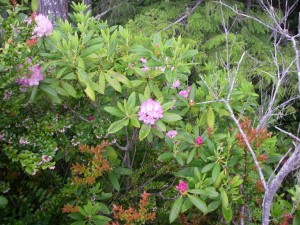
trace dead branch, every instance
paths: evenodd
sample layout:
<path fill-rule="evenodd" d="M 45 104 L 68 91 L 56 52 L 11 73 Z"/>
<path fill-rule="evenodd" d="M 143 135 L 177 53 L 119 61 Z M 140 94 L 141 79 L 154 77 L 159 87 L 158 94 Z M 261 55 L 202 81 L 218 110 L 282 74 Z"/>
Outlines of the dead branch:
<path fill-rule="evenodd" d="M 169 29 L 169 28 L 185 19 L 191 15 L 195 9 L 204 1 L 202 0 L 198 0 L 194 7 L 187 11 L 184 15 L 174 22 L 163 29 L 162 31 Z"/>

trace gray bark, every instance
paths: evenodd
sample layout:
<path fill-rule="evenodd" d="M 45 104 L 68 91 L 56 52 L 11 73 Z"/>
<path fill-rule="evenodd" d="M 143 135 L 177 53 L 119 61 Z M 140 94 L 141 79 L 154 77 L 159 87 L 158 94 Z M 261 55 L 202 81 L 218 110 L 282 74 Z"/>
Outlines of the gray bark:
<path fill-rule="evenodd" d="M 68 5 L 68 1 L 66 0 L 39 0 L 39 7 L 38 12 L 39 14 L 48 15 L 50 20 L 54 21 L 60 18 L 64 20 L 67 18 Z"/>
<path fill-rule="evenodd" d="M 269 225 L 270 223 L 270 211 L 272 202 L 275 195 L 277 191 L 281 185 L 285 177 L 291 172 L 298 168 L 299 168 L 300 162 L 300 145 L 298 145 L 293 153 L 289 158 L 284 164 L 275 177 L 270 183 L 268 183 L 266 191 L 264 196 L 263 207 L 263 220 L 262 224 L 265 225 Z"/>

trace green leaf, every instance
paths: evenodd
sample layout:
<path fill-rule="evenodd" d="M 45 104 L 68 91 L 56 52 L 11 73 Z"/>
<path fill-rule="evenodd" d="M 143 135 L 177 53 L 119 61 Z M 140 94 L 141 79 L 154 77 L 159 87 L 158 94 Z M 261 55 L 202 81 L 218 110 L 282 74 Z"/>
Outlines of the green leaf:
<path fill-rule="evenodd" d="M 150 87 L 151 86 L 147 85 L 144 92 L 144 96 L 146 99 L 150 98 L 151 94 Z"/>
<path fill-rule="evenodd" d="M 165 153 L 164 153 L 160 155 L 157 159 L 159 161 L 165 162 L 170 160 L 173 159 L 173 154 L 169 152 Z"/>
<path fill-rule="evenodd" d="M 108 130 L 108 133 L 115 133 L 120 130 L 125 126 L 128 124 L 128 120 L 122 119 L 124 120 L 120 120 L 115 122 L 111 124 Z"/>
<path fill-rule="evenodd" d="M 114 172 L 119 174 L 122 175 L 132 175 L 133 174 L 132 170 L 128 169 L 129 168 L 118 167 L 113 169 Z"/>
<path fill-rule="evenodd" d="M 197 85 L 193 84 L 191 85 L 191 89 L 188 97 L 190 101 L 191 100 L 194 100 L 196 90 L 196 86 Z"/>
<path fill-rule="evenodd" d="M 167 111 L 169 109 L 173 106 L 175 106 L 173 105 L 177 102 L 174 101 L 170 101 L 172 102 L 168 102 L 162 105 L 163 109 L 163 111 Z"/>
<path fill-rule="evenodd" d="M 30 99 L 31 102 L 34 102 L 38 91 L 38 86 L 34 86 L 32 90 L 31 96 Z"/>
<path fill-rule="evenodd" d="M 70 95 L 75 98 L 77 97 L 77 93 L 73 86 L 68 83 L 64 82 L 61 82 L 62 88 Z"/>
<path fill-rule="evenodd" d="M 294 216 L 293 225 L 299 225 L 300 223 L 300 211 L 298 210 L 295 214 Z"/>
<path fill-rule="evenodd" d="M 56 103 L 61 104 L 61 100 L 58 96 L 56 91 L 49 86 L 47 85 L 40 85 L 40 88 L 46 93 L 47 93 L 50 98 Z"/>
<path fill-rule="evenodd" d="M 39 6 L 38 1 L 39 0 L 32 0 L 31 3 L 31 9 L 33 12 L 37 12 L 38 8 L 38 4 Z"/>
<path fill-rule="evenodd" d="M 213 128 L 215 123 L 215 117 L 213 109 L 210 107 L 207 112 L 207 125 L 211 128 Z"/>
<path fill-rule="evenodd" d="M 186 199 L 183 204 L 182 207 L 181 212 L 183 213 L 190 209 L 193 205 L 191 201 L 188 199 Z"/>
<path fill-rule="evenodd" d="M 83 58 L 90 55 L 104 46 L 103 45 L 102 43 L 100 44 L 93 45 L 83 50 L 80 56 Z"/>
<path fill-rule="evenodd" d="M 209 213 L 208 212 L 208 208 L 205 202 L 201 199 L 192 195 L 187 194 L 189 195 L 188 196 L 189 200 L 193 203 L 193 205 L 205 214 Z"/>
<path fill-rule="evenodd" d="M 187 164 L 191 162 L 193 159 L 195 155 L 197 149 L 195 148 L 193 148 L 191 152 L 188 154 L 187 163 Z"/>
<path fill-rule="evenodd" d="M 222 204 L 222 213 L 226 221 L 229 222 L 232 220 L 232 210 L 230 206 L 226 207 L 225 208 Z"/>
<path fill-rule="evenodd" d="M 85 90 L 84 90 L 88 97 L 93 101 L 95 100 L 95 92 L 93 88 L 87 83 L 86 82 L 87 85 Z"/>
<path fill-rule="evenodd" d="M 7 206 L 8 202 L 7 198 L 1 195 L 0 196 L 0 208 L 5 208 Z"/>
<path fill-rule="evenodd" d="M 228 207 L 228 197 L 226 192 L 224 188 L 221 188 L 219 189 L 221 193 L 221 197 L 222 205 L 225 209 L 226 208 Z"/>
<path fill-rule="evenodd" d="M 99 89 L 99 93 L 104 94 L 105 92 L 105 77 L 103 73 L 101 72 L 99 75 L 99 81 L 98 79 Z"/>
<path fill-rule="evenodd" d="M 82 221 L 80 220 L 84 220 L 84 218 L 81 214 L 77 213 L 72 213 L 68 215 L 69 217 L 75 220 Z"/>
<path fill-rule="evenodd" d="M 189 50 L 185 52 L 184 52 L 181 57 L 181 59 L 185 59 L 190 58 L 196 55 L 198 52 L 197 50 Z"/>
<path fill-rule="evenodd" d="M 109 43 L 108 56 L 112 56 L 115 51 L 117 44 L 117 32 L 114 32 L 111 36 L 110 42 Z"/>
<path fill-rule="evenodd" d="M 122 88 L 118 80 L 112 78 L 109 74 L 105 74 L 105 78 L 106 80 L 111 86 L 112 87 L 117 91 L 121 93 L 122 92 Z"/>
<path fill-rule="evenodd" d="M 151 125 L 147 124 L 142 124 L 141 128 L 139 132 L 139 139 L 140 141 L 144 139 L 146 137 L 147 137 L 150 132 L 151 128 Z"/>
<path fill-rule="evenodd" d="M 219 196 L 219 193 L 215 191 L 215 190 L 212 186 L 211 188 L 201 189 L 192 189 L 187 192 L 194 194 L 201 195 L 202 195 L 206 196 L 210 198 L 215 198 Z"/>
<path fill-rule="evenodd" d="M 72 225 L 85 225 L 86 224 L 85 221 L 77 221 L 71 224 Z"/>
<path fill-rule="evenodd" d="M 201 173 L 205 173 L 209 171 L 215 166 L 215 162 L 211 163 L 210 163 L 203 167 L 201 171 Z"/>
<path fill-rule="evenodd" d="M 117 177 L 114 173 L 110 172 L 108 174 L 108 178 L 115 190 L 117 190 L 119 193 L 120 189 L 120 185 Z"/>
<path fill-rule="evenodd" d="M 112 115 L 122 118 L 124 118 L 126 116 L 122 111 L 117 108 L 113 107 L 106 107 L 103 109 Z"/>
<path fill-rule="evenodd" d="M 136 103 L 136 93 L 134 92 L 132 92 L 128 99 L 128 103 L 127 101 L 128 105 L 129 108 L 134 108 Z"/>
<path fill-rule="evenodd" d="M 212 180 L 214 183 L 217 179 L 220 173 L 221 169 L 220 164 L 215 164 L 215 165 L 212 172 Z"/>
<path fill-rule="evenodd" d="M 138 119 L 136 118 L 131 118 L 130 121 L 131 125 L 135 127 L 140 128 L 140 124 Z"/>
<path fill-rule="evenodd" d="M 176 199 L 171 208 L 170 214 L 169 217 L 169 222 L 171 223 L 175 221 L 181 211 L 181 208 L 183 204 L 183 196 L 181 195 L 180 197 Z"/>
<path fill-rule="evenodd" d="M 221 205 L 221 201 L 220 200 L 217 200 L 210 202 L 208 206 L 209 210 L 209 212 L 211 212 L 215 210 Z"/>
<path fill-rule="evenodd" d="M 174 113 L 169 113 L 165 112 L 163 115 L 163 118 L 160 119 L 163 120 L 165 122 L 171 122 L 178 121 L 182 119 L 182 117 Z"/>
<path fill-rule="evenodd" d="M 165 132 L 166 131 L 166 127 L 164 123 L 159 119 L 155 122 L 155 125 L 161 130 Z"/>

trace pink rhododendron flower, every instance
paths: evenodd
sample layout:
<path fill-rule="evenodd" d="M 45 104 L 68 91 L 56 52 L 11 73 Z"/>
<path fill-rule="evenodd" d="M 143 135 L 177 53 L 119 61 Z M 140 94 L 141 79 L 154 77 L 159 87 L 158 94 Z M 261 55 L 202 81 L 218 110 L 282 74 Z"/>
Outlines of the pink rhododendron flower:
<path fill-rule="evenodd" d="M 34 28 L 33 33 L 34 35 L 35 33 L 38 37 L 47 36 L 51 35 L 53 30 L 53 26 L 51 21 L 45 16 L 41 14 L 40 14 L 36 16 L 35 16 L 34 20 L 35 20 L 37 26 Z"/>
<path fill-rule="evenodd" d="M 177 190 L 182 194 L 187 194 L 188 186 L 186 182 L 183 181 L 179 182 L 179 183 L 176 187 Z"/>
<path fill-rule="evenodd" d="M 163 117 L 163 109 L 160 103 L 161 102 L 155 101 L 150 98 L 151 99 L 149 99 L 141 104 L 140 109 L 138 113 L 139 117 L 139 120 L 143 121 L 145 124 L 149 124 L 154 125 L 155 123 L 158 119 Z"/>
<path fill-rule="evenodd" d="M 188 98 L 189 92 L 187 90 L 183 90 L 178 93 L 178 94 L 185 98 Z"/>
<path fill-rule="evenodd" d="M 140 58 L 140 61 L 143 63 L 147 63 L 147 59 L 145 58 Z"/>
<path fill-rule="evenodd" d="M 164 73 L 166 69 L 166 67 L 159 67 L 162 73 L 163 72 Z"/>
<path fill-rule="evenodd" d="M 200 136 L 198 136 L 195 140 L 196 147 L 197 146 L 199 146 L 203 144 L 204 142 L 202 137 Z"/>
<path fill-rule="evenodd" d="M 171 130 L 167 132 L 166 135 L 166 136 L 170 138 L 173 138 L 179 133 L 175 130 Z"/>
<path fill-rule="evenodd" d="M 148 66 L 144 66 L 141 70 L 145 72 L 149 70 L 149 67 Z"/>
<path fill-rule="evenodd" d="M 88 118 L 89 121 L 93 121 L 95 119 L 93 115 L 89 115 Z"/>
<path fill-rule="evenodd" d="M 31 72 L 29 74 L 25 74 L 24 77 L 18 79 L 17 81 L 22 87 L 33 86 L 37 86 L 41 80 L 43 80 L 45 75 L 41 73 L 41 67 L 37 65 L 34 65 L 30 67 L 27 69 Z"/>
<path fill-rule="evenodd" d="M 172 84 L 172 87 L 170 88 L 174 89 L 180 86 L 180 82 L 181 81 L 177 80 Z"/>
<path fill-rule="evenodd" d="M 180 95 L 184 97 L 184 98 L 188 98 L 191 88 L 192 87 L 188 86 L 187 90 L 183 90 L 178 93 Z"/>

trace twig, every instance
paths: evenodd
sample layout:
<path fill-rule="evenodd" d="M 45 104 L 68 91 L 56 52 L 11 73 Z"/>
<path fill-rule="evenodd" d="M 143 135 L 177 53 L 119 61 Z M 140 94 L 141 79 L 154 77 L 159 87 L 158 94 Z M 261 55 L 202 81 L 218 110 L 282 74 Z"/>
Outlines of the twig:
<path fill-rule="evenodd" d="M 275 128 L 283 133 L 287 134 L 289 136 L 295 140 L 299 142 L 300 142 L 300 138 L 299 138 L 292 134 L 276 126 L 275 127 Z"/>
<path fill-rule="evenodd" d="M 197 1 L 196 5 L 183 16 L 174 22 L 163 29 L 161 30 L 164 31 L 168 29 L 172 26 L 180 22 L 186 18 L 191 15 L 191 14 L 203 1 L 204 0 L 200 0 L 198 1 Z"/>
<path fill-rule="evenodd" d="M 111 11 L 115 8 L 116 8 L 122 5 L 124 3 L 121 3 L 112 7 L 110 7 L 103 12 L 95 16 L 96 21 L 97 20 L 100 19 Z"/>

